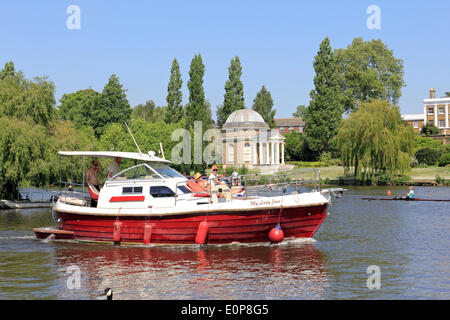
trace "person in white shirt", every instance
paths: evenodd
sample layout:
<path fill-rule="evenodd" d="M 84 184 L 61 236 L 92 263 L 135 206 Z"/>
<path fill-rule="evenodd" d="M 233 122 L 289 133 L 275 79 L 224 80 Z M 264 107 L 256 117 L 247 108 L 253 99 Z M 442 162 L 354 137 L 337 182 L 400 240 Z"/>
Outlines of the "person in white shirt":
<path fill-rule="evenodd" d="M 120 172 L 120 166 L 121 158 L 119 157 L 115 157 L 114 161 L 112 161 L 107 170 L 107 179 L 109 179 L 111 178 L 119 172 Z"/>

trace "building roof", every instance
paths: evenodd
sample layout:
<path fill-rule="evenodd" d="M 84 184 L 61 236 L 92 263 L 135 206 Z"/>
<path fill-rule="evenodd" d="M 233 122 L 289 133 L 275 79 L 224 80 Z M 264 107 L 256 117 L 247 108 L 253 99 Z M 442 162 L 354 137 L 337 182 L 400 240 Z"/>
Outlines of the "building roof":
<path fill-rule="evenodd" d="M 424 115 L 423 113 L 421 114 L 409 114 L 401 115 L 402 120 L 407 121 L 415 121 L 420 120 L 424 121 Z"/>
<path fill-rule="evenodd" d="M 257 112 L 253 110 L 249 109 L 241 109 L 237 110 L 230 114 L 223 126 L 223 128 L 238 127 L 250 127 L 267 128 L 269 127 L 265 122 L 261 115 Z"/>
<path fill-rule="evenodd" d="M 277 127 L 282 126 L 305 126 L 305 123 L 302 118 L 275 118 L 274 120 L 276 124 Z"/>

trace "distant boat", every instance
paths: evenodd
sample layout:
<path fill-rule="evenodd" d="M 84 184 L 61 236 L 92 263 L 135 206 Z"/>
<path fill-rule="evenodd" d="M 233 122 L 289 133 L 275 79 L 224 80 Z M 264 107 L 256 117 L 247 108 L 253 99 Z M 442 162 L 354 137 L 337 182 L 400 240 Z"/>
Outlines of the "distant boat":
<path fill-rule="evenodd" d="M 4 200 L 0 200 L 0 209 L 18 209 L 39 208 L 49 208 L 53 205 L 51 201 L 36 201 L 24 200 L 18 201 Z"/>
<path fill-rule="evenodd" d="M 365 197 L 367 198 L 362 198 L 360 199 L 372 201 L 373 200 L 394 200 L 413 201 L 442 201 L 446 202 L 450 201 L 450 199 L 435 199 L 417 198 L 411 198 L 413 199 L 407 198 L 398 197 L 388 198 L 371 198 Z"/>

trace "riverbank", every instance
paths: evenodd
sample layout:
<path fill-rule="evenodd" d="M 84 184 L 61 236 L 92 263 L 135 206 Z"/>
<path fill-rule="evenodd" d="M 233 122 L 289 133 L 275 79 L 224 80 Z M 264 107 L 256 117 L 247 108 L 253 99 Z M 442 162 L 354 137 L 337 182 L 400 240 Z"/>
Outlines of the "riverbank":
<path fill-rule="evenodd" d="M 441 186 L 450 184 L 450 167 L 444 167 L 431 166 L 424 168 L 412 168 L 397 180 L 391 183 L 395 185 L 437 185 Z M 343 166 L 328 166 L 326 167 L 315 167 L 320 170 L 320 177 L 323 183 L 328 184 L 342 184 L 346 185 L 353 184 L 354 180 L 352 176 L 345 175 Z"/>

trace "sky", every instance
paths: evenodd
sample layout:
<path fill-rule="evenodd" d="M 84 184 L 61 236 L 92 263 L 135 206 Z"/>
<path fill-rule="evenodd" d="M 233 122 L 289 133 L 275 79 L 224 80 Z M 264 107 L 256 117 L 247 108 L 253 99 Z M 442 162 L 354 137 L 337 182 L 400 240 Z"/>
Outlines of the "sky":
<path fill-rule="evenodd" d="M 178 59 L 183 81 L 183 104 L 188 102 L 189 65 L 195 54 L 201 54 L 205 67 L 204 86 L 206 98 L 211 104 L 214 119 L 217 106 L 223 103 L 224 88 L 231 59 L 239 55 L 243 70 L 242 80 L 246 107 L 251 108 L 256 95 L 263 85 L 271 92 L 277 117 L 290 117 L 298 105 L 308 105 L 314 77 L 313 62 L 321 41 L 328 36 L 333 49 L 347 47 L 356 36 L 366 40 L 381 39 L 394 54 L 404 62 L 406 88 L 402 88 L 402 96 L 399 102 L 401 114 L 423 113 L 423 99 L 427 98 L 430 87 L 435 87 L 438 97 L 450 90 L 450 1 L 354 0 L 330 1 L 281 1 L 247 0 L 209 1 L 203 0 L 177 1 L 52 0 L 2 0 L 0 4 L 0 66 L 11 59 L 18 70 L 22 70 L 27 78 L 46 76 L 55 83 L 57 104 L 63 94 L 90 88 L 101 92 L 111 74 L 117 74 L 126 90 L 131 107 L 152 100 L 159 106 L 165 105 L 172 60 Z M 373 4 L 379 8 L 378 28 L 369 28 L 366 22 L 373 22 L 373 11 L 367 11 Z M 79 8 L 79 25 L 73 11 L 67 9 L 74 5 Z"/>

